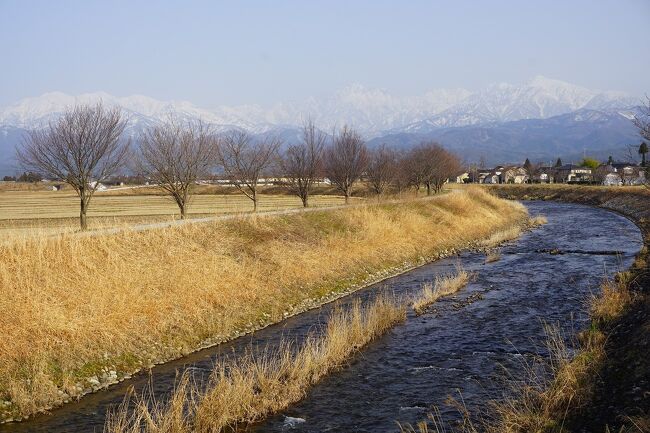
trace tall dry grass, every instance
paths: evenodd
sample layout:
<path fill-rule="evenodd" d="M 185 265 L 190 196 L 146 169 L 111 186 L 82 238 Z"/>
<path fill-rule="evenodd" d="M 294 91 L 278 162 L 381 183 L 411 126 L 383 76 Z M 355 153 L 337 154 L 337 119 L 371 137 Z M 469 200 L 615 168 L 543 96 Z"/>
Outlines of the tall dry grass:
<path fill-rule="evenodd" d="M 31 239 L 0 246 L 0 399 L 10 402 L 0 417 L 18 417 L 60 403 L 96 387 L 106 377 L 118 377 L 164 360 L 173 359 L 205 345 L 218 343 L 313 306 L 354 285 L 376 279 L 485 238 L 498 231 L 518 225 L 527 218 L 524 206 L 497 198 L 479 189 L 425 200 L 371 205 L 344 209 L 268 217 L 253 217 L 180 226 L 142 232 L 124 232 L 87 237 L 68 235 Z"/>
<path fill-rule="evenodd" d="M 216 364 L 205 389 L 197 387 L 187 372 L 182 375 L 178 386 L 167 403 L 156 402 L 152 397 L 141 399 L 133 410 L 128 410 L 128 405 L 124 403 L 114 414 L 110 415 L 104 429 L 105 433 L 216 433 L 243 423 L 252 423 L 283 409 L 302 398 L 310 387 L 330 371 L 339 367 L 360 349 L 407 317 L 405 306 L 401 300 L 389 295 L 381 295 L 365 308 L 357 301 L 348 311 L 338 310 L 329 319 L 322 335 L 311 334 L 297 351 L 289 342 L 281 343 L 278 348 L 255 355 L 250 353 L 242 359 Z"/>
<path fill-rule="evenodd" d="M 478 421 L 479 429 L 472 423 L 468 412 L 463 406 L 455 405 L 464 420 L 460 426 L 449 426 L 441 417 L 436 407 L 428 418 L 413 426 L 409 425 L 401 427 L 402 433 L 417 433 L 440 432 L 474 433 L 481 431 L 488 433 L 536 433 L 571 432 L 564 425 L 567 414 L 586 405 L 594 393 L 598 372 L 605 360 L 607 335 L 603 328 L 622 315 L 635 299 L 635 295 L 629 288 L 635 272 L 626 271 L 618 273 L 615 280 L 604 280 L 600 294 L 589 296 L 588 304 L 592 322 L 592 327 L 579 333 L 575 341 L 568 343 L 568 338 L 562 333 L 557 325 L 544 325 L 546 356 L 539 356 L 532 362 L 523 364 L 523 378 L 514 382 L 508 398 L 490 402 L 489 417 Z M 622 433 L 644 433 L 650 422 L 647 417 L 628 418 L 620 431 Z M 633 269 L 644 269 L 645 249 L 635 263 Z"/>
<path fill-rule="evenodd" d="M 471 274 L 465 270 L 459 265 L 456 269 L 455 273 L 436 277 L 433 283 L 429 282 L 424 284 L 420 293 L 413 302 L 412 306 L 414 311 L 417 315 L 421 315 L 426 311 L 427 307 L 434 303 L 443 297 L 458 292 L 461 288 L 465 287 L 470 280 Z"/>
<path fill-rule="evenodd" d="M 557 325 L 545 325 L 547 355 L 536 359 L 532 362 L 523 362 L 524 378 L 513 382 L 509 397 L 502 400 L 490 402 L 489 417 L 473 422 L 471 415 L 465 406 L 451 398 L 451 403 L 462 417 L 463 422 L 459 425 L 450 425 L 441 418 L 439 411 L 435 408 L 428 418 L 413 426 L 409 425 L 401 428 L 402 433 L 422 433 L 435 432 L 476 433 L 480 431 L 486 433 L 531 433 L 560 432 L 565 431 L 562 424 L 563 416 L 570 405 L 580 405 L 588 395 L 588 391 L 585 387 L 585 380 L 592 371 L 591 357 L 602 357 L 602 345 L 592 342 L 587 352 L 582 352 L 577 356 L 573 357 L 573 349 L 567 345 L 566 338 Z"/>
<path fill-rule="evenodd" d="M 547 223 L 546 217 L 540 215 L 528 219 L 525 224 L 511 226 L 495 232 L 486 239 L 483 240 L 480 245 L 484 248 L 492 248 L 517 238 L 521 235 L 524 230 L 534 228 Z"/>

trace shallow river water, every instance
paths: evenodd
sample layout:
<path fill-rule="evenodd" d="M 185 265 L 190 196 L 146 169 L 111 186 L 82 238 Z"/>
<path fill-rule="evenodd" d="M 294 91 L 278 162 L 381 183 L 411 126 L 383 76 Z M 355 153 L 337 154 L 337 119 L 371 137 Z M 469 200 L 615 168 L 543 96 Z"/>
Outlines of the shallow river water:
<path fill-rule="evenodd" d="M 235 341 L 196 353 L 152 370 L 151 376 L 144 374 L 54 411 L 49 415 L 41 415 L 22 423 L 0 425 L 0 432 L 101 432 L 107 411 L 113 405 L 119 404 L 128 388 L 134 386 L 137 391 L 149 386 L 156 395 L 165 395 L 173 388 L 176 372 L 191 367 L 200 375 L 208 372 L 216 359 L 225 356 L 236 356 L 252 348 L 275 344 L 282 339 L 299 340 L 324 322 L 334 305 L 345 306 L 357 297 L 365 301 L 385 290 L 407 295 L 438 275 L 451 272 L 458 263 L 476 274 L 475 280 L 457 294 L 440 301 L 422 316 L 409 315 L 407 321 L 368 346 L 343 369 L 332 374 L 315 386 L 301 402 L 249 429 L 256 432 L 398 432 L 396 422 L 414 423 L 424 418 L 433 405 L 438 406 L 446 419 L 456 419 L 458 411 L 443 404 L 448 396 L 461 397 L 474 414 L 485 408 L 487 402 L 502 395 L 507 390 L 505 369 L 515 378 L 520 376 L 523 364 L 537 354 L 543 354 L 544 323 L 557 324 L 570 336 L 586 325 L 585 301 L 590 294 L 598 291 L 603 278 L 629 266 L 642 245 L 641 235 L 637 227 L 624 217 L 599 208 L 548 202 L 527 202 L 531 215 L 541 214 L 547 217 L 548 223 L 503 246 L 500 261 L 486 264 L 484 254 L 465 252 L 458 257 L 437 261 L 367 288 L 318 310 L 308 312 Z"/>

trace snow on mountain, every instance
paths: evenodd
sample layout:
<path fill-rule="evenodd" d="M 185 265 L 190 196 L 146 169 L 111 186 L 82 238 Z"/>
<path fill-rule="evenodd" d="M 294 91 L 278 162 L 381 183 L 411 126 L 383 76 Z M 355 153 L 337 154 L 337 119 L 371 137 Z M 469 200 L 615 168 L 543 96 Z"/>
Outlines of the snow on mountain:
<path fill-rule="evenodd" d="M 418 121 L 397 130 L 402 132 L 423 133 L 439 128 L 468 126 L 531 119 L 543 119 L 568 113 L 585 108 L 595 110 L 614 110 L 626 108 L 638 104 L 637 99 L 619 92 L 600 92 L 573 85 L 562 81 L 550 79 L 538 76 L 519 86 L 502 83 L 493 85 L 468 97 L 462 102 L 427 119 Z"/>
<path fill-rule="evenodd" d="M 594 91 L 557 80 L 538 76 L 520 85 L 495 84 L 475 93 L 462 89 L 437 89 L 418 96 L 395 96 L 382 89 L 371 89 L 358 84 L 349 86 L 326 98 L 311 98 L 296 102 L 281 102 L 269 107 L 255 105 L 237 106 L 222 106 L 212 109 L 203 109 L 184 101 L 161 101 L 141 95 L 118 97 L 102 92 L 72 96 L 59 92 L 47 93 L 39 97 L 27 98 L 0 110 L 0 125 L 25 128 L 42 126 L 71 106 L 102 101 L 106 104 L 121 106 L 128 116 L 134 133 L 143 127 L 166 120 L 170 114 L 182 119 L 200 119 L 222 130 L 240 128 L 255 133 L 267 133 L 274 130 L 299 127 L 309 116 L 325 131 L 348 123 L 370 138 L 390 132 L 424 133 L 437 128 L 457 127 L 527 119 L 543 119 L 586 108 L 594 110 L 619 110 L 635 105 L 639 102 L 623 93 Z"/>
<path fill-rule="evenodd" d="M 130 126 L 135 128 L 165 121 L 172 115 L 181 119 L 199 119 L 208 123 L 225 128 L 237 127 L 256 131 L 263 126 L 251 123 L 226 110 L 218 113 L 212 111 L 199 108 L 188 102 L 165 102 L 141 95 L 134 95 L 126 97 L 116 97 L 104 92 L 89 93 L 73 96 L 58 92 L 50 92 L 37 97 L 26 98 L 12 105 L 0 110 L 0 125 L 7 125 L 20 128 L 30 128 L 43 126 L 69 108 L 79 104 L 93 104 L 101 102 L 108 106 L 118 106 L 122 108 L 129 119 Z"/>

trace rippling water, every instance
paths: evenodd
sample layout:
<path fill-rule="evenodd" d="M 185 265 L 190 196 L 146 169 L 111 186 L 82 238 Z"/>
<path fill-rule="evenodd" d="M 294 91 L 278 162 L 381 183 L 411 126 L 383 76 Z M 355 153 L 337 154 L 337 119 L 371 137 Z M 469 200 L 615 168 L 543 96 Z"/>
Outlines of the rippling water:
<path fill-rule="evenodd" d="M 101 431 L 108 408 L 121 402 L 128 387 L 133 386 L 138 390 L 149 385 L 157 395 L 163 396 L 173 388 L 176 372 L 191 366 L 198 375 L 208 372 L 217 357 L 236 356 L 246 350 L 275 344 L 283 338 L 299 340 L 324 322 L 334 305 L 347 305 L 357 297 L 366 300 L 385 290 L 408 294 L 441 273 L 451 272 L 459 260 L 466 269 L 477 273 L 477 278 L 457 294 L 440 301 L 427 313 L 418 317 L 410 315 L 407 321 L 368 346 L 345 368 L 327 377 L 314 387 L 303 401 L 249 429 L 256 432 L 395 432 L 396 421 L 414 423 L 424 418 L 432 405 L 441 406 L 443 417 L 456 418 L 457 412 L 443 404 L 447 396 L 461 393 L 468 408 L 475 412 L 481 410 L 487 401 L 504 393 L 504 367 L 516 376 L 525 360 L 543 349 L 543 322 L 558 323 L 569 335 L 583 327 L 588 319 L 584 309 L 586 296 L 597 291 L 603 278 L 629 266 L 642 245 L 641 235 L 637 227 L 625 218 L 605 210 L 578 205 L 543 202 L 528 202 L 530 213 L 547 215 L 548 223 L 502 248 L 500 261 L 485 264 L 483 254 L 471 253 L 429 264 L 360 291 L 335 303 L 290 319 L 249 336 L 153 369 L 151 377 L 143 375 L 59 409 L 48 416 L 38 416 L 28 422 L 0 426 L 0 432 L 86 432 Z M 565 254 L 550 254 L 549 251 L 572 251 Z"/>

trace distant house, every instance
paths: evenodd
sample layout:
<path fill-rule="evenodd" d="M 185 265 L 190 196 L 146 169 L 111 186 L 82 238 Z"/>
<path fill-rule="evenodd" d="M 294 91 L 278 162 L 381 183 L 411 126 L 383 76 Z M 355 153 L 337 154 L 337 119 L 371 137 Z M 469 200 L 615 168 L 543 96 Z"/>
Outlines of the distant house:
<path fill-rule="evenodd" d="M 515 166 L 498 166 L 493 169 L 480 172 L 478 177 L 479 183 L 492 184 L 515 183 L 518 184 L 525 183 L 529 177 L 526 170 L 524 168 Z"/>
<path fill-rule="evenodd" d="M 614 172 L 610 172 L 612 173 L 608 173 L 603 177 L 602 184 L 606 186 L 619 186 L 623 184 L 622 180 L 619 174 Z"/>
<path fill-rule="evenodd" d="M 501 177 L 501 183 L 508 183 L 521 184 L 525 183 L 529 178 L 527 171 L 522 167 L 512 166 L 503 170 Z"/>
<path fill-rule="evenodd" d="M 470 179 L 470 174 L 467 172 L 461 174 L 456 177 L 456 183 L 468 183 Z"/>
<path fill-rule="evenodd" d="M 573 182 L 583 182 L 592 180 L 592 170 L 589 168 L 571 164 L 567 164 L 556 168 L 555 170 L 556 174 L 556 180 L 564 183 Z"/>
<path fill-rule="evenodd" d="M 620 177 L 622 184 L 627 185 L 640 185 L 645 183 L 646 178 L 646 174 L 644 168 L 637 165 L 638 164 L 620 163 L 611 164 L 615 171 Z"/>
<path fill-rule="evenodd" d="M 483 176 L 481 184 L 482 183 L 489 184 L 496 184 L 500 183 L 500 173 L 498 174 L 495 172 L 489 172 L 491 173 L 487 173 Z"/>
<path fill-rule="evenodd" d="M 555 183 L 555 168 L 550 166 L 540 166 L 535 172 L 532 176 L 531 181 L 534 183 Z"/>
<path fill-rule="evenodd" d="M 611 163 L 613 164 L 603 165 L 599 167 L 594 174 L 596 180 L 607 186 L 634 185 L 639 185 L 645 183 L 645 170 L 641 167 L 635 164 L 623 163 Z"/>
<path fill-rule="evenodd" d="M 88 184 L 91 188 L 95 188 L 96 191 L 104 191 L 108 189 L 107 186 L 101 183 L 99 183 L 95 181 L 92 181 Z"/>

